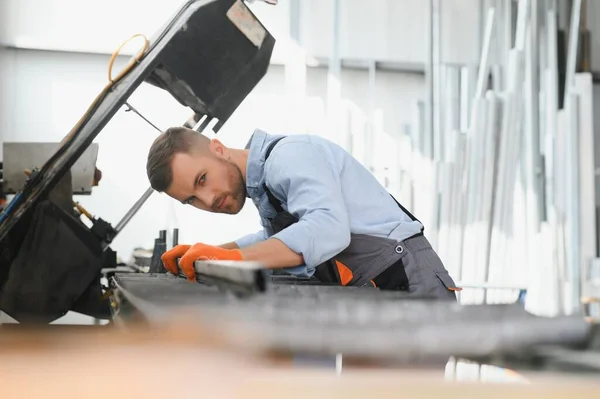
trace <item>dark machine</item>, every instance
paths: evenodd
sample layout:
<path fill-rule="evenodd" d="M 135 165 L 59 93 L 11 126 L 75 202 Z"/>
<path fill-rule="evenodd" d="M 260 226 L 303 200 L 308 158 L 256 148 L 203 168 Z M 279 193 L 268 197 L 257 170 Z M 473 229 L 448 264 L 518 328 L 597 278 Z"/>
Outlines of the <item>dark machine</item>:
<path fill-rule="evenodd" d="M 451 356 L 518 368 L 600 371 L 599 336 L 597 326 L 579 315 L 551 318 L 537 317 L 527 313 L 520 304 L 463 306 L 452 302 L 438 302 L 374 288 L 341 287 L 269 272 L 259 264 L 246 262 L 197 261 L 195 265 L 198 283 L 193 285 L 180 276 L 163 273 L 155 262 L 149 272 L 120 273 L 110 243 L 153 191 L 148 190 L 116 226 L 97 217 L 89 229 L 74 215 L 69 170 L 117 111 L 124 105 L 135 111 L 126 101 L 142 82 L 161 87 L 195 114 L 187 124 L 201 132 L 214 118 L 216 133 L 267 72 L 275 40 L 241 0 L 199 0 L 187 2 L 151 42 L 127 72 L 112 81 L 44 166 L 32 172 L 26 184 L 0 215 L 0 308 L 21 323 L 49 323 L 71 310 L 106 319 L 152 323 L 161 323 L 184 307 L 193 311 L 191 315 L 216 326 L 224 321 L 237 327 L 227 330 L 233 341 L 249 341 L 245 335 L 252 334 L 251 345 L 265 350 L 329 356 L 339 354 L 349 357 L 394 363 L 439 362 Z M 107 274 L 109 287 L 101 286 L 102 271 L 113 268 L 114 272 Z M 156 246 L 165 247 L 165 235 L 161 234 Z"/>

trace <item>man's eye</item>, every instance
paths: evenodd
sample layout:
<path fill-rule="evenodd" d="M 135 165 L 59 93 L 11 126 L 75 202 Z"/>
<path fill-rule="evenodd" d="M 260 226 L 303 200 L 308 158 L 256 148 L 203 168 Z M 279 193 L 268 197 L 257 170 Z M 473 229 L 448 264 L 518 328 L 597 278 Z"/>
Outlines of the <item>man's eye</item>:
<path fill-rule="evenodd" d="M 206 180 L 206 174 L 204 174 L 200 177 L 199 182 L 202 183 Z"/>
<path fill-rule="evenodd" d="M 192 205 L 195 199 L 195 197 L 192 197 L 188 198 L 185 202 L 185 204 L 190 205 Z"/>

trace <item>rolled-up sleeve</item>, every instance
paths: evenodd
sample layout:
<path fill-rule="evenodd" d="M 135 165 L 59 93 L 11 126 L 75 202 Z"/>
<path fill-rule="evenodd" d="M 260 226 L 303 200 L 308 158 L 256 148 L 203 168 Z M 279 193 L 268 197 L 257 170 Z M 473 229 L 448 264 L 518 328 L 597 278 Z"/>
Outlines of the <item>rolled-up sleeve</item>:
<path fill-rule="evenodd" d="M 243 248 L 259 242 L 263 241 L 267 239 L 267 233 L 264 229 L 255 233 L 249 234 L 239 238 L 234 241 L 239 248 Z"/>
<path fill-rule="evenodd" d="M 336 255 L 350 244 L 350 225 L 341 185 L 339 174 L 321 148 L 308 142 L 284 142 L 274 149 L 265 166 L 267 187 L 287 205 L 287 211 L 299 218 L 298 222 L 272 236 L 281 241 L 293 251 L 302 255 L 307 267 L 311 269 Z"/>

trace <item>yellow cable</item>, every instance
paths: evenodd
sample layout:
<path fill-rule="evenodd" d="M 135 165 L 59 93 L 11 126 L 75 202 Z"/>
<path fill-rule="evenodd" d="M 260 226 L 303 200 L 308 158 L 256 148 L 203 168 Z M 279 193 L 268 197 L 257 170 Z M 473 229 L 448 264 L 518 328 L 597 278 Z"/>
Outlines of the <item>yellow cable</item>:
<path fill-rule="evenodd" d="M 145 54 L 149 46 L 148 40 L 145 36 L 140 34 L 137 34 L 132 36 L 127 40 L 120 45 L 114 53 L 113 53 L 109 62 L 108 71 L 108 77 L 110 85 L 114 84 L 114 82 L 118 81 L 130 71 L 133 67 Z M 143 48 L 135 55 L 116 78 L 112 79 L 112 70 L 114 62 L 123 47 L 130 41 L 139 37 L 143 38 L 144 42 Z"/>
<path fill-rule="evenodd" d="M 93 222 L 94 220 L 93 216 L 82 206 L 78 203 L 74 201 L 73 200 L 73 204 L 75 208 L 76 208 L 91 221 Z"/>

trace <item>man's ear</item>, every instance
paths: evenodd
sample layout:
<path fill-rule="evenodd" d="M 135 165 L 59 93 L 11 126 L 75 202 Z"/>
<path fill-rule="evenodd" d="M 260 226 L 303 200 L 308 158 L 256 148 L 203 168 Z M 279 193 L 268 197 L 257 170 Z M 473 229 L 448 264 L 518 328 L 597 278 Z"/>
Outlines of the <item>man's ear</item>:
<path fill-rule="evenodd" d="M 219 157 L 224 158 L 227 156 L 227 148 L 217 139 L 211 139 L 210 144 L 210 149 L 212 153 Z"/>

